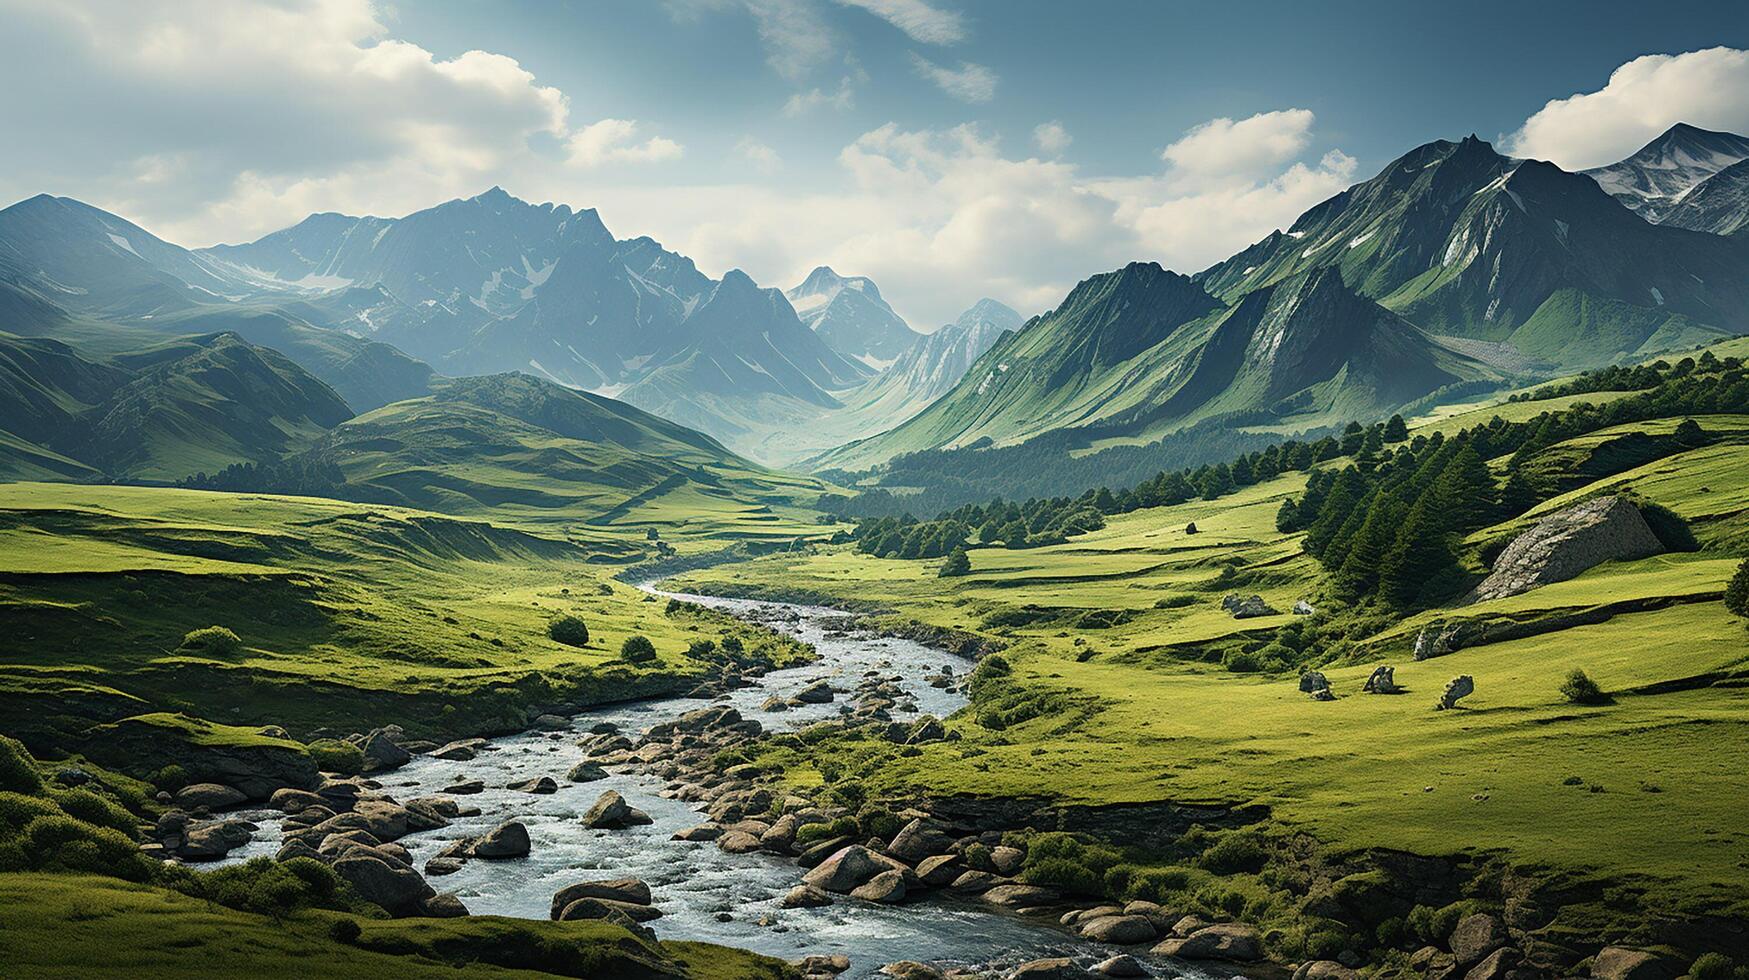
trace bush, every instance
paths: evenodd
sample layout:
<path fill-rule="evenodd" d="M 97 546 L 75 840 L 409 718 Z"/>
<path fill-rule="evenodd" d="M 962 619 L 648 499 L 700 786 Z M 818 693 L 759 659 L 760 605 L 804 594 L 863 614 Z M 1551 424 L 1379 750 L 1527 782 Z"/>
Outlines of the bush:
<path fill-rule="evenodd" d="M 23 830 L 23 850 L 34 868 L 100 874 L 138 881 L 150 876 L 149 860 L 139 853 L 133 840 L 118 831 L 89 824 L 65 815 L 43 815 L 35 818 Z"/>
<path fill-rule="evenodd" d="M 19 741 L 5 736 L 0 736 L 0 791 L 34 794 L 42 790 L 41 777 L 29 752 Z"/>
<path fill-rule="evenodd" d="M 1255 873 L 1260 870 L 1266 861 L 1267 855 L 1261 844 L 1252 834 L 1232 833 L 1223 837 L 1201 855 L 1199 863 L 1202 867 L 1216 874 Z"/>
<path fill-rule="evenodd" d="M 1602 689 L 1580 669 L 1574 668 L 1560 687 L 1560 692 L 1566 701 L 1580 705 L 1594 705 L 1606 703 L 1609 699 Z"/>
<path fill-rule="evenodd" d="M 645 663 L 655 661 L 658 657 L 656 651 L 651 641 L 642 635 L 634 635 L 627 638 L 622 645 L 620 652 L 620 658 L 630 663 Z"/>
<path fill-rule="evenodd" d="M 259 857 L 239 865 L 235 865 L 197 876 L 191 884 L 199 896 L 226 907 L 276 918 L 300 909 L 311 908 L 343 909 L 346 905 L 337 898 L 341 893 L 340 880 L 330 868 L 311 858 L 297 858 L 281 863 L 267 857 Z"/>
<path fill-rule="evenodd" d="M 109 800 L 85 789 L 74 789 L 56 795 L 56 802 L 62 811 L 75 818 L 89 824 L 114 830 L 133 838 L 137 833 L 139 821 L 124 808 Z"/>
<path fill-rule="evenodd" d="M 362 931 L 357 922 L 350 918 L 342 918 L 334 921 L 329 928 L 329 937 L 336 942 L 349 945 L 356 942 L 360 936 Z"/>
<path fill-rule="evenodd" d="M 795 841 L 798 846 L 804 848 L 823 841 L 841 837 L 853 837 L 858 834 L 859 828 L 856 820 L 848 816 L 841 816 L 829 822 L 810 823 L 802 825 L 795 834 Z"/>
<path fill-rule="evenodd" d="M 1163 904 L 1189 888 L 1191 876 L 1188 871 L 1176 868 L 1140 871 L 1131 874 L 1129 884 L 1123 893 L 1125 898 L 1146 900 Z"/>
<path fill-rule="evenodd" d="M 995 870 L 991 855 L 990 849 L 980 842 L 974 842 L 966 847 L 963 855 L 966 865 L 975 870 L 991 872 Z"/>
<path fill-rule="evenodd" d="M 1157 609 L 1170 609 L 1187 607 L 1196 603 L 1197 599 L 1193 595 L 1181 594 L 1158 599 L 1152 606 Z"/>
<path fill-rule="evenodd" d="M 364 757 L 361 748 L 353 743 L 334 739 L 319 739 L 309 744 L 305 749 L 320 770 L 345 776 L 357 775 L 363 771 Z"/>
<path fill-rule="evenodd" d="M 1712 952 L 1701 955 L 1692 963 L 1687 975 L 1690 980 L 1730 980 L 1735 972 L 1732 960 L 1720 953 Z"/>
<path fill-rule="evenodd" d="M 1035 862 L 1030 860 L 1020 876 L 1023 881 L 1029 884 L 1055 888 L 1064 892 L 1086 895 L 1099 895 L 1104 878 L 1085 866 L 1066 858 L 1052 857 Z"/>
<path fill-rule="evenodd" d="M 1426 944 L 1443 945 L 1460 919 L 1474 910 L 1470 902 L 1461 901 L 1436 909 L 1422 905 L 1415 906 L 1406 918 L 1407 929 Z"/>
<path fill-rule="evenodd" d="M 967 553 L 963 547 L 952 552 L 944 561 L 938 571 L 938 577 L 954 577 L 965 576 L 973 570 Z"/>
<path fill-rule="evenodd" d="M 737 656 L 743 653 L 744 649 L 744 644 L 740 637 L 730 634 L 724 634 L 719 645 L 726 654 L 733 656 Z"/>
<path fill-rule="evenodd" d="M 1724 596 L 1724 605 L 1728 611 L 1738 616 L 1749 617 L 1749 558 L 1740 563 L 1728 584 Z"/>
<path fill-rule="evenodd" d="M 0 791 L 0 838 L 16 834 L 38 817 L 58 815 L 63 812 L 52 802 L 36 796 L 7 791 Z"/>
<path fill-rule="evenodd" d="M 229 629 L 219 626 L 211 626 L 191 631 L 185 635 L 180 647 L 181 650 L 213 657 L 232 657 L 242 652 L 242 645 L 238 636 Z"/>
<path fill-rule="evenodd" d="M 567 614 L 559 617 L 548 624 L 548 636 L 558 643 L 575 647 L 583 647 L 589 643 L 589 630 L 583 619 L 579 616 Z"/>
<path fill-rule="evenodd" d="M 190 784 L 191 779 L 185 769 L 178 764 L 173 763 L 163 767 L 150 777 L 148 781 L 159 790 L 170 792 L 174 792 Z"/>

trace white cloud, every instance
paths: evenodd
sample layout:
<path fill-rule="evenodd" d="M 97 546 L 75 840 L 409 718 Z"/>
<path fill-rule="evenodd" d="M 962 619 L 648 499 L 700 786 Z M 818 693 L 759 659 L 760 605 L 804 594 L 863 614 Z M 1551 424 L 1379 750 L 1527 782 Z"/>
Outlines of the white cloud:
<path fill-rule="evenodd" d="M 1055 156 L 1065 150 L 1072 143 L 1072 138 L 1060 121 L 1050 121 L 1036 126 L 1033 131 L 1033 143 L 1045 154 Z"/>
<path fill-rule="evenodd" d="M 828 109 L 842 112 L 853 108 L 855 103 L 853 81 L 852 76 L 844 76 L 836 90 L 829 92 L 817 87 L 805 92 L 796 92 L 786 102 L 782 110 L 785 116 L 796 117 L 808 114 L 818 109 Z"/>
<path fill-rule="evenodd" d="M 145 223 L 162 235 L 192 244 L 256 235 L 297 221 L 314 208 L 395 213 L 447 197 L 476 193 L 531 157 L 534 145 L 570 138 L 569 101 L 506 55 L 472 50 L 448 59 L 391 36 L 368 0 L 189 0 L 173 3 L 102 0 L 73 5 L 46 0 L 0 0 L 0 90 L 32 96 L 0 98 L 0 130 L 12 135 L 0 145 L 0 194 L 11 200 L 46 190 L 74 194 Z"/>
<path fill-rule="evenodd" d="M 887 21 L 918 42 L 936 45 L 951 45 L 963 41 L 967 35 L 962 16 L 958 12 L 941 9 L 921 0 L 837 0 L 840 4 L 864 9 Z"/>
<path fill-rule="evenodd" d="M 1210 120 L 1193 128 L 1163 151 L 1162 158 L 1182 176 L 1225 179 L 1253 177 L 1267 172 L 1300 155 L 1309 143 L 1314 114 L 1305 109 L 1287 109 L 1256 114 L 1240 121 L 1225 117 Z"/>
<path fill-rule="evenodd" d="M 761 173 L 769 175 L 781 169 L 781 158 L 775 149 L 749 136 L 741 139 L 735 147 L 735 153 L 748 162 Z"/>
<path fill-rule="evenodd" d="M 1749 52 L 1722 46 L 1674 55 L 1645 55 L 1618 66 L 1602 89 L 1549 101 L 1503 142 L 1507 152 L 1517 156 L 1551 161 L 1569 171 L 1610 164 L 1631 154 L 1676 123 L 1681 122 L 1708 129 L 1749 133 Z"/>
<path fill-rule="evenodd" d="M 799 81 L 833 58 L 839 39 L 822 18 L 816 0 L 668 0 L 665 5 L 674 19 L 680 22 L 694 22 L 708 12 L 741 11 L 750 16 L 766 53 L 766 62 L 786 80 Z"/>
<path fill-rule="evenodd" d="M 983 103 L 993 100 L 999 77 L 987 67 L 969 62 L 962 62 L 959 69 L 955 70 L 940 66 L 914 52 L 911 59 L 918 74 L 932 82 L 952 97 L 970 103 Z"/>
<path fill-rule="evenodd" d="M 608 118 L 583 127 L 575 132 L 567 142 L 567 161 L 575 166 L 594 167 L 612 163 L 651 163 L 678 159 L 683 153 L 683 147 L 671 139 L 655 136 L 636 143 L 640 128 L 638 121 Z"/>

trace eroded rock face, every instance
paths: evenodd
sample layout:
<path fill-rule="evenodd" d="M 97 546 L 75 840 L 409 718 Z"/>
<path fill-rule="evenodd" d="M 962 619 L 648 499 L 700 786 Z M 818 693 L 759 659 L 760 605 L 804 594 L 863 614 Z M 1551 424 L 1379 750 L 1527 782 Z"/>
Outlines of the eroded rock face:
<path fill-rule="evenodd" d="M 1520 594 L 1542 586 L 1570 579 L 1605 561 L 1639 559 L 1665 551 L 1637 508 L 1623 497 L 1609 496 L 1586 501 L 1548 516 L 1512 541 L 1495 562 L 1494 571 L 1465 598 L 1468 603 Z"/>
<path fill-rule="evenodd" d="M 1461 675 L 1448 682 L 1438 701 L 1435 706 L 1435 710 L 1447 710 L 1455 707 L 1458 701 L 1474 692 L 1474 685 L 1473 678 L 1469 675 Z"/>
<path fill-rule="evenodd" d="M 1260 595 L 1242 596 L 1235 594 L 1224 596 L 1221 607 L 1236 619 L 1263 617 L 1277 614 L 1277 610 L 1267 604 Z"/>
<path fill-rule="evenodd" d="M 1365 693 L 1380 694 L 1392 694 L 1399 693 L 1401 689 L 1394 680 L 1394 667 L 1387 665 L 1382 665 L 1375 668 L 1362 688 Z"/>

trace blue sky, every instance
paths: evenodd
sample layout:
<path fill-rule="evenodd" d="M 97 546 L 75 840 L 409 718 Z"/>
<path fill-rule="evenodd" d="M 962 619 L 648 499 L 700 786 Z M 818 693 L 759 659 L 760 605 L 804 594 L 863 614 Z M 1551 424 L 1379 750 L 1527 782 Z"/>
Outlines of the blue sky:
<path fill-rule="evenodd" d="M 1420 142 L 1477 133 L 1508 150 L 1577 168 L 1619 159 L 1675 121 L 1749 132 L 1749 5 L 1738 3 L 1616 3 L 1156 2 L 1001 0 L 428 0 L 387 4 L 365 0 L 0 0 L 0 88 L 32 97 L 0 99 L 0 196 L 9 200 L 44 191 L 84 198 L 188 246 L 249 239 L 321 210 L 398 215 L 497 184 L 526 199 L 595 207 L 618 235 L 652 234 L 714 275 L 739 266 L 767 285 L 791 286 L 816 263 L 874 277 L 902 315 L 928 330 L 986 294 L 1031 313 L 1050 307 L 1078 279 L 1137 258 L 1192 272 L 1251 242 Z"/>

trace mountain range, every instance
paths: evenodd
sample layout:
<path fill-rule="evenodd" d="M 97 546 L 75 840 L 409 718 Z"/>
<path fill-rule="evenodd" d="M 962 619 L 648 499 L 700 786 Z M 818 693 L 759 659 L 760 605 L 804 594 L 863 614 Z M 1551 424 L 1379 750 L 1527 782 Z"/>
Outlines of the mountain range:
<path fill-rule="evenodd" d="M 1211 418 L 1293 432 L 1373 416 L 1521 376 L 1543 376 L 1641 357 L 1730 335 L 1749 322 L 1749 251 L 1739 239 L 1647 221 L 1605 192 L 1597 180 L 1541 162 L 1512 159 L 1473 137 L 1424 144 L 1234 256 L 1189 278 L 1144 262 L 1085 280 L 1055 310 L 1029 322 L 982 357 L 954 389 L 894 430 L 841 447 L 813 461 L 822 467 L 858 470 L 905 452 L 980 443 L 1012 444 L 1067 429 L 1085 442 L 1144 441 Z M 1658 159 L 1694 159 L 1666 148 Z"/>
<path fill-rule="evenodd" d="M 250 243 L 184 250 L 119 217 L 77 201 L 42 194 L 0 211 L 0 331 L 73 343 L 98 375 L 148 347 L 250 350 L 283 383 L 287 364 L 361 414 L 455 389 L 445 378 L 522 373 L 618 399 L 764 461 L 856 468 L 908 451 L 977 443 L 1011 444 L 1062 431 L 1087 444 L 1145 441 L 1210 419 L 1283 431 L 1327 426 L 1505 383 L 1652 355 L 1737 332 L 1749 318 L 1749 141 L 1680 124 L 1622 162 L 1582 174 L 1503 155 L 1477 137 L 1423 144 L 1230 258 L 1189 277 L 1142 261 L 1079 283 L 1056 309 L 1027 321 L 990 299 L 930 335 L 911 330 L 870 279 L 820 266 L 789 291 L 762 287 L 739 269 L 713 279 L 651 238 L 616 239 L 594 210 L 520 201 L 499 188 L 396 218 L 321 213 Z M 263 406 L 279 435 L 254 450 L 222 449 L 212 459 L 260 459 L 297 450 L 313 419 L 326 432 L 334 412 Z M 156 479 L 164 473 L 65 439 L 42 443 L 7 427 L 13 440 L 113 477 Z M 70 396 L 81 420 L 115 393 L 93 401 Z"/>

